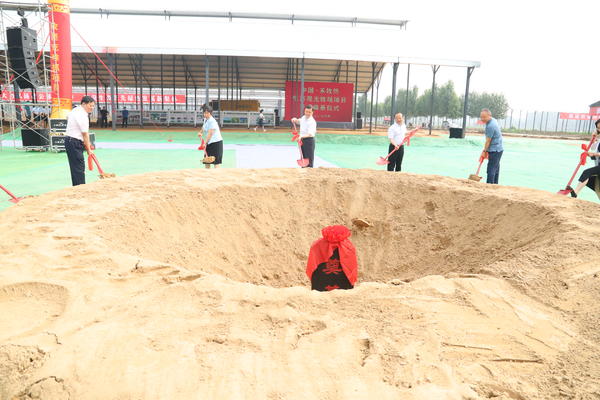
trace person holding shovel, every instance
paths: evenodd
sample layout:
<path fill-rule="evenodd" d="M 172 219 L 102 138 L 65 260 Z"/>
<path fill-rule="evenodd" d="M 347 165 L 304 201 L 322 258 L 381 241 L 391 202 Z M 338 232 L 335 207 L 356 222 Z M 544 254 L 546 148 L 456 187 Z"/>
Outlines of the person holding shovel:
<path fill-rule="evenodd" d="M 313 109 L 311 105 L 305 105 L 304 114 L 301 118 L 292 118 L 291 122 L 300 124 L 299 140 L 303 143 L 301 147 L 303 158 L 310 160 L 307 166 L 309 168 L 313 168 L 315 148 L 315 137 L 317 130 L 317 123 L 313 116 Z"/>
<path fill-rule="evenodd" d="M 496 119 L 493 118 L 490 110 L 486 108 L 481 111 L 480 116 L 481 121 L 485 123 L 485 131 L 484 131 L 486 138 L 483 151 L 481 155 L 483 157 L 487 156 L 488 160 L 487 169 L 487 178 L 486 182 L 490 184 L 498 184 L 500 166 L 500 162 L 503 152 L 503 145 L 502 134 Z"/>
<path fill-rule="evenodd" d="M 81 101 L 81 105 L 74 108 L 68 115 L 65 135 L 65 148 L 67 155 L 70 169 L 72 184 L 73 186 L 85 184 L 85 162 L 83 154 L 84 148 L 89 155 L 93 154 L 89 134 L 89 114 L 93 111 L 95 104 L 95 100 L 89 96 L 84 96 Z"/>
<path fill-rule="evenodd" d="M 400 171 L 404 153 L 404 148 L 403 144 L 406 134 L 406 127 L 402 113 L 397 113 L 395 116 L 395 121 L 388 129 L 388 137 L 390 142 L 389 146 L 388 153 L 394 152 L 388 157 L 389 163 L 387 166 L 387 171 Z"/>
<path fill-rule="evenodd" d="M 223 148 L 223 140 L 218 123 L 212 115 L 213 111 L 212 107 L 205 105 L 203 108 L 204 118 L 205 118 L 202 131 L 197 134 L 202 139 L 205 134 L 206 136 L 206 157 L 204 158 L 203 163 L 208 170 L 212 164 L 216 168 L 222 164 Z"/>
<path fill-rule="evenodd" d="M 592 144 L 589 151 L 586 154 L 595 161 L 595 166 L 584 170 L 579 178 L 579 182 L 576 188 L 574 189 L 570 186 L 566 186 L 566 190 L 569 190 L 572 197 L 577 197 L 580 191 L 586 186 L 595 191 L 600 199 L 600 154 L 599 143 L 597 138 L 600 133 L 600 118 L 595 123 L 596 131 L 592 135 Z"/>

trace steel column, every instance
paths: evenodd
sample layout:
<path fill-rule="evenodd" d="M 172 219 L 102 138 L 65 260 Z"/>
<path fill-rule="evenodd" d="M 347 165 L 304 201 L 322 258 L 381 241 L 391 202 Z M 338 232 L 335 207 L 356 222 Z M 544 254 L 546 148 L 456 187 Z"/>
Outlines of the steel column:
<path fill-rule="evenodd" d="M 111 104 L 111 111 L 112 119 L 111 123 L 112 131 L 116 131 L 116 120 L 117 110 L 115 106 L 115 80 L 112 73 L 110 76 L 110 82 Z M 111 71 L 115 71 L 115 58 L 114 54 L 108 53 L 109 63 Z"/>
<path fill-rule="evenodd" d="M 160 54 L 160 79 L 161 99 L 161 109 L 164 110 L 164 91 L 163 72 L 163 56 L 164 55 Z"/>
<path fill-rule="evenodd" d="M 357 128 L 358 121 L 357 120 L 357 108 L 358 96 L 357 98 L 358 92 L 358 61 L 356 61 L 355 72 L 355 77 L 354 94 L 353 115 L 354 126 L 354 130 L 358 129 Z"/>
<path fill-rule="evenodd" d="M 395 110 L 396 90 L 396 86 L 397 72 L 399 65 L 399 63 L 394 63 L 393 66 L 393 73 L 391 102 L 390 121 L 390 125 L 394 123 Z"/>
<path fill-rule="evenodd" d="M 467 67 L 467 74 L 465 94 L 464 99 L 463 110 L 462 133 L 462 137 L 464 138 L 466 134 L 467 117 L 468 111 L 468 100 L 469 96 L 470 80 L 471 76 L 474 69 L 473 67 L 469 67 L 468 69 Z M 512 119 L 512 111 L 511 113 L 511 121 Z"/>
<path fill-rule="evenodd" d="M 304 111 L 304 84 L 305 64 L 305 60 L 303 56 L 301 64 L 301 79 L 300 92 L 301 90 L 300 97 L 300 107 L 302 114 Z"/>
<path fill-rule="evenodd" d="M 371 91 L 371 104 L 370 108 L 369 129 L 369 133 L 372 133 L 373 106 L 374 96 L 374 87 L 376 63 L 372 61 L 372 70 Z"/>
<path fill-rule="evenodd" d="M 206 55 L 205 58 L 205 105 L 208 106 L 209 104 L 209 62 L 210 60 L 208 55 Z"/>
<path fill-rule="evenodd" d="M 173 91 L 173 110 L 176 110 L 176 91 L 175 72 L 175 61 L 176 57 L 174 54 L 172 57 L 172 71 Z"/>
<path fill-rule="evenodd" d="M 435 87 L 435 85 L 436 75 L 440 67 L 440 66 L 435 65 L 433 66 L 432 67 L 433 74 L 432 87 L 431 97 L 430 112 L 429 133 L 430 136 L 432 133 L 433 117 L 434 109 Z"/>
<path fill-rule="evenodd" d="M 408 118 L 408 105 L 409 93 L 410 87 L 409 89 L 410 81 L 410 72 L 411 66 L 412 65 L 408 64 L 407 71 L 407 83 L 405 97 L 405 102 L 404 115 L 405 119 Z"/>

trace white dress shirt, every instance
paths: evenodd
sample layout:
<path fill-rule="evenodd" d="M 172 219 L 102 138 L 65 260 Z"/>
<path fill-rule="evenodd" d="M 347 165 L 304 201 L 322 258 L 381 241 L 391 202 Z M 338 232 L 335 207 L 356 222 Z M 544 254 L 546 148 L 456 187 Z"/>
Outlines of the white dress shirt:
<path fill-rule="evenodd" d="M 67 121 L 67 125 L 65 135 L 78 139 L 83 141 L 83 132 L 89 132 L 89 118 L 87 113 L 82 106 L 77 106 L 68 114 Z"/>
<path fill-rule="evenodd" d="M 395 122 L 395 123 L 391 125 L 388 129 L 388 138 L 393 140 L 396 145 L 401 145 L 406 135 L 406 125 L 403 123 L 400 125 Z"/>
<path fill-rule="evenodd" d="M 303 137 L 315 137 L 315 136 L 317 129 L 317 124 L 315 119 L 311 116 L 311 117 L 307 119 L 306 116 L 302 116 L 299 120 L 300 124 L 300 136 Z"/>

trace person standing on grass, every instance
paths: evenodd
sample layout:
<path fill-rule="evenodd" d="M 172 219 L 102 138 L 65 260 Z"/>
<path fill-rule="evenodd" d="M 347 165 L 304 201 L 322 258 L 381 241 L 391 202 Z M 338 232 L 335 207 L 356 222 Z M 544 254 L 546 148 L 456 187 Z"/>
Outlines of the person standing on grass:
<path fill-rule="evenodd" d="M 308 168 L 313 168 L 315 148 L 315 136 L 317 132 L 317 123 L 313 116 L 313 109 L 311 105 L 307 105 L 304 110 L 304 115 L 300 118 L 292 118 L 292 122 L 300 124 L 299 140 L 302 142 L 301 148 L 303 157 L 309 160 Z"/>
<path fill-rule="evenodd" d="M 95 100 L 89 96 L 84 96 L 81 101 L 81 105 L 76 107 L 68 114 L 65 141 L 65 147 L 68 159 L 70 169 L 72 184 L 74 186 L 85 184 L 85 163 L 83 154 L 84 148 L 90 156 L 93 153 L 89 136 L 89 114 L 93 111 L 95 104 Z"/>
<path fill-rule="evenodd" d="M 406 127 L 402 113 L 397 113 L 395 116 L 395 121 L 388 129 L 388 137 L 390 142 L 388 152 L 389 153 L 395 149 L 397 150 L 388 157 L 389 163 L 387 166 L 387 171 L 400 171 L 404 153 L 404 148 L 403 144 L 406 134 Z"/>
<path fill-rule="evenodd" d="M 128 127 L 128 123 L 129 111 L 125 106 L 122 111 L 122 123 L 121 127 Z"/>
<path fill-rule="evenodd" d="M 107 128 L 108 126 L 108 111 L 106 107 L 103 107 L 100 111 L 100 116 L 101 128 Z"/>
<path fill-rule="evenodd" d="M 263 115 L 264 110 L 262 108 L 257 119 L 257 126 L 255 126 L 254 131 L 258 131 L 257 130 L 258 127 L 262 128 L 262 132 L 266 132 L 266 130 L 264 126 L 264 113 Z"/>
<path fill-rule="evenodd" d="M 485 159 L 486 152 L 488 156 L 487 173 L 487 178 L 486 182 L 490 184 L 498 184 L 500 167 L 500 162 L 503 152 L 503 140 L 501 131 L 496 119 L 492 117 L 492 112 L 486 108 L 481 111 L 480 116 L 481 121 L 485 123 L 485 136 L 486 138 L 482 154 Z"/>
<path fill-rule="evenodd" d="M 202 131 L 197 134 L 202 139 L 205 134 L 206 136 L 206 153 L 208 157 L 215 157 L 214 161 L 210 162 L 203 162 L 208 170 L 212 164 L 216 168 L 222 164 L 223 150 L 223 140 L 218 123 L 212 115 L 213 111 L 212 107 L 205 105 L 203 108 L 204 118 L 205 118 Z"/>
<path fill-rule="evenodd" d="M 600 135 L 600 118 L 595 123 L 596 131 L 592 135 L 593 140 L 590 149 L 588 152 L 588 156 L 593 159 L 596 165 L 583 171 L 578 180 L 579 182 L 576 188 L 574 189 L 570 186 L 566 186 L 566 190 L 569 190 L 572 197 L 577 197 L 580 191 L 586 186 L 593 190 L 598 196 L 600 199 L 600 154 L 599 143 L 597 139 L 598 135 Z"/>

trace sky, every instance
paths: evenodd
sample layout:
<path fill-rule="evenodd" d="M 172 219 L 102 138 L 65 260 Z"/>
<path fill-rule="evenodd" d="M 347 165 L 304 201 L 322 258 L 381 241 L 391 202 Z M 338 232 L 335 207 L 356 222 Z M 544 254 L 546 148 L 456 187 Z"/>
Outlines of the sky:
<path fill-rule="evenodd" d="M 216 2 L 136 0 L 71 0 L 71 7 L 86 8 L 111 8 L 300 14 L 410 20 L 405 31 L 392 27 L 354 26 L 320 23 L 300 23 L 256 21 L 177 18 L 167 21 L 159 17 L 109 17 L 72 15 L 72 24 L 91 45 L 113 47 L 196 47 L 217 49 L 288 50 L 355 53 L 360 49 L 360 53 L 480 61 L 482 65 L 472 74 L 471 91 L 503 92 L 514 110 L 587 112 L 589 104 L 600 100 L 600 1 L 573 0 L 569 2 L 529 0 L 479 1 L 466 0 L 444 1 L 423 0 L 405 1 L 345 1 L 331 0 L 277 1 L 220 0 Z M 466 68 L 442 67 L 435 78 L 441 84 L 452 79 L 459 93 L 465 92 Z M 417 85 L 422 91 L 431 86 L 432 71 L 430 66 L 412 66 L 410 86 Z M 391 92 L 392 66 L 384 69 L 379 89 L 380 101 Z M 406 86 L 406 66 L 401 65 L 398 71 L 398 86 Z M 84 46 L 79 38 L 73 34 L 73 46 Z"/>

